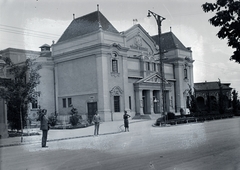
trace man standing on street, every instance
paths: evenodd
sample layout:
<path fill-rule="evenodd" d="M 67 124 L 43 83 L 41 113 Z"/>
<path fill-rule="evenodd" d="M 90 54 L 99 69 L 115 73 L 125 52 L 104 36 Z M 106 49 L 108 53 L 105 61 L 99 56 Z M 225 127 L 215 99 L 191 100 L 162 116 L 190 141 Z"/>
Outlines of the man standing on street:
<path fill-rule="evenodd" d="M 124 121 L 125 132 L 128 131 L 129 133 L 129 123 L 128 118 L 132 116 L 128 115 L 126 110 L 125 109 L 123 117 Z"/>
<path fill-rule="evenodd" d="M 46 146 L 47 138 L 47 136 L 49 128 L 48 120 L 46 116 L 47 110 L 45 109 L 41 110 L 40 110 L 39 116 L 40 124 L 40 130 L 42 130 L 42 147 L 47 147 L 49 146 Z"/>
<path fill-rule="evenodd" d="M 99 127 L 101 119 L 99 113 L 98 115 L 98 111 L 96 111 L 96 113 L 93 118 L 94 125 L 95 125 L 94 133 L 95 137 L 97 135 L 99 135 Z"/>

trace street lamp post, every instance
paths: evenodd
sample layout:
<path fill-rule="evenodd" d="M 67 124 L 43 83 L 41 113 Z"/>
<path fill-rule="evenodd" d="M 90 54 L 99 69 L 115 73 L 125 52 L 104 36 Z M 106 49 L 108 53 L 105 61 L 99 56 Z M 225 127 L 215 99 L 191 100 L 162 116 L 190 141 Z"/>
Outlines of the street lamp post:
<path fill-rule="evenodd" d="M 160 66 L 160 75 L 162 79 L 161 88 L 162 93 L 163 109 L 163 114 L 165 114 L 166 110 L 165 106 L 166 106 L 165 94 L 164 89 L 165 91 L 165 85 L 164 81 L 165 77 L 164 72 L 163 55 L 161 47 L 161 25 L 163 20 L 165 20 L 165 18 L 149 10 L 148 11 L 148 16 L 146 17 L 151 17 L 151 15 L 154 16 L 155 19 L 157 23 L 158 29 L 158 40 L 159 50 Z M 166 115 L 165 117 L 165 122 L 166 120 Z"/>

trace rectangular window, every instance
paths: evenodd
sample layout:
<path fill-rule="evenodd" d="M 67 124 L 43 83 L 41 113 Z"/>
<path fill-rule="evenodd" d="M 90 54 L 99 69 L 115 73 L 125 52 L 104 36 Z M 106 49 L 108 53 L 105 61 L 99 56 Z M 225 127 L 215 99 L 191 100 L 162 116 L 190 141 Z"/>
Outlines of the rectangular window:
<path fill-rule="evenodd" d="M 129 109 L 132 109 L 131 102 L 131 96 L 129 96 Z"/>
<path fill-rule="evenodd" d="M 146 69 L 149 70 L 150 70 L 150 63 L 148 61 L 146 64 Z"/>
<path fill-rule="evenodd" d="M 63 108 L 66 108 L 66 98 L 63 98 L 62 100 L 63 104 Z"/>
<path fill-rule="evenodd" d="M 72 99 L 70 98 L 68 98 L 68 107 L 71 107 L 72 105 Z"/>
<path fill-rule="evenodd" d="M 157 71 L 161 72 L 160 71 L 160 64 L 158 62 L 157 67 Z"/>
<path fill-rule="evenodd" d="M 112 72 L 117 73 L 118 73 L 118 61 L 114 59 L 112 61 Z"/>
<path fill-rule="evenodd" d="M 114 96 L 114 112 L 120 112 L 120 96 Z"/>
<path fill-rule="evenodd" d="M 32 102 L 32 109 L 37 109 L 38 107 L 38 102 L 36 101 L 34 102 Z"/>
<path fill-rule="evenodd" d="M 155 72 L 156 70 L 156 63 L 153 63 L 153 68 Z"/>

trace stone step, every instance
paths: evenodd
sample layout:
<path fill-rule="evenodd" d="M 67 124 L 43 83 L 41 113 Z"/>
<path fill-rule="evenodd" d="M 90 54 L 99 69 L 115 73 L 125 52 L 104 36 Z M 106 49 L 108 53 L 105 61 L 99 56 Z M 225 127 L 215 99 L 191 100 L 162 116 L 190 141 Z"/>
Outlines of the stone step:
<path fill-rule="evenodd" d="M 144 119 L 155 120 L 161 117 L 161 114 L 148 114 L 140 115 L 139 114 L 135 115 L 132 119 Z"/>

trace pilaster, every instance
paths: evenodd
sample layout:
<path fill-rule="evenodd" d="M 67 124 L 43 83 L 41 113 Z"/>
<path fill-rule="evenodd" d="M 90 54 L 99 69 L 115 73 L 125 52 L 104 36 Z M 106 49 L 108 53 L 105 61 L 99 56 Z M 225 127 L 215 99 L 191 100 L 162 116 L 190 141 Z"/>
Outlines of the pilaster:
<path fill-rule="evenodd" d="M 123 65 L 122 71 L 123 69 L 123 80 L 124 96 L 124 110 L 130 111 L 128 110 L 130 110 L 129 107 L 129 101 L 128 103 L 129 99 L 129 96 L 130 92 L 129 94 L 128 81 L 128 65 L 127 56 L 123 56 L 123 63 L 122 67 Z"/>
<path fill-rule="evenodd" d="M 108 81 L 109 83 L 108 71 L 109 71 L 107 63 L 108 63 L 107 56 L 103 54 L 98 54 L 96 57 L 97 76 L 98 98 L 98 111 L 100 115 L 104 121 L 109 120 L 111 120 L 110 107 L 110 98 L 109 86 Z"/>

